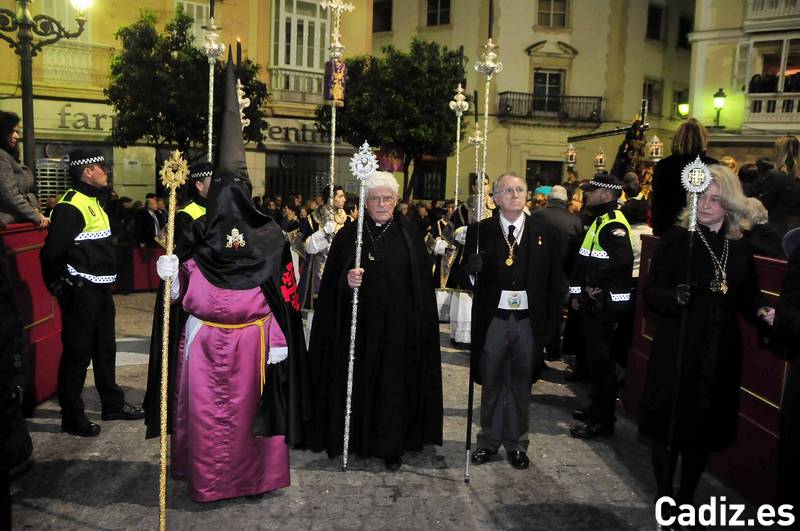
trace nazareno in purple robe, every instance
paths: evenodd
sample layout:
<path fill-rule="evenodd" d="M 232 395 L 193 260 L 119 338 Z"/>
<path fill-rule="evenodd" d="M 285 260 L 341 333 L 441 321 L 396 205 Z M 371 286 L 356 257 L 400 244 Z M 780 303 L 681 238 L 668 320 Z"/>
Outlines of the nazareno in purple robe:
<path fill-rule="evenodd" d="M 207 502 L 229 498 L 263 493 L 290 486 L 288 449 L 283 436 L 256 438 L 250 434 L 259 403 L 261 388 L 261 329 L 257 324 L 240 328 L 222 328 L 207 324 L 238 325 L 264 320 L 265 359 L 272 363 L 286 357 L 286 340 L 267 303 L 261 288 L 234 290 L 215 287 L 203 276 L 193 259 L 182 265 L 181 276 L 182 305 L 190 315 L 186 326 L 185 345 L 181 359 L 172 440 L 172 474 L 175 479 L 188 479 L 190 496 L 194 501 Z"/>

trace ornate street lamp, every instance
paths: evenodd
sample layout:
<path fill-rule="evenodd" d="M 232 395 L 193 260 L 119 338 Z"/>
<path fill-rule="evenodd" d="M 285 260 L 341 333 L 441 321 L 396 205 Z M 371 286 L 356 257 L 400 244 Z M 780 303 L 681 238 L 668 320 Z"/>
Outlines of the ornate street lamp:
<path fill-rule="evenodd" d="M 649 157 L 651 161 L 656 162 L 660 161 L 663 155 L 663 142 L 659 139 L 657 135 L 654 135 L 652 139 L 648 143 L 648 151 Z"/>
<path fill-rule="evenodd" d="M 723 89 L 724 88 L 719 88 L 717 92 L 713 96 L 713 103 L 716 113 L 715 126 L 720 128 L 720 113 L 723 108 L 725 104 L 725 100 L 727 96 Z"/>
<path fill-rule="evenodd" d="M 72 5 L 78 13 L 76 20 L 79 28 L 74 32 L 68 32 L 61 22 L 49 16 L 41 14 L 32 17 L 30 11 L 32 0 L 16 0 L 17 13 L 7 9 L 0 9 L 0 39 L 5 40 L 21 59 L 21 83 L 24 162 L 36 176 L 34 113 L 33 100 L 32 59 L 45 47 L 66 38 L 77 38 L 84 32 L 86 20 L 85 13 L 92 0 L 71 0 Z M 17 41 L 4 33 L 17 34 Z M 41 38 L 34 43 L 34 35 Z"/>
<path fill-rule="evenodd" d="M 601 147 L 596 154 L 594 158 L 594 166 L 598 172 L 605 170 L 606 162 L 606 155 L 602 147 Z"/>
<path fill-rule="evenodd" d="M 565 152 L 566 156 L 566 160 L 568 168 L 572 168 L 575 166 L 577 159 L 577 153 L 575 148 L 573 144 L 569 143 L 567 147 Z"/>

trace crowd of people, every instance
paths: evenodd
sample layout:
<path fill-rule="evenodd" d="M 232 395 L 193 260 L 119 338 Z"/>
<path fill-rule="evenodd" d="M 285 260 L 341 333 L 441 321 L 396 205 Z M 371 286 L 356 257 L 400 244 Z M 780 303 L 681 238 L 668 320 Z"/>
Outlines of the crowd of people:
<path fill-rule="evenodd" d="M 796 341 L 796 300 L 785 299 L 777 312 L 762 302 L 754 264 L 754 254 L 797 260 L 800 219 L 800 142 L 788 134 L 777 141 L 775 160 L 740 161 L 708 158 L 705 127 L 692 118 L 677 128 L 670 157 L 621 176 L 602 171 L 584 180 L 571 170 L 564 182 L 531 182 L 509 171 L 496 177 L 470 175 L 471 196 L 464 202 L 402 202 L 392 173 L 376 171 L 366 179 L 364 212 L 338 185 L 306 200 L 299 194 L 253 197 L 242 146 L 225 144 L 216 166 L 201 162 L 191 166 L 187 200 L 176 214 L 175 251 L 157 259 L 158 275 L 172 284 L 168 360 L 161 359 L 160 297 L 155 312 L 147 392 L 143 409 L 129 404 L 115 380 L 114 303 L 110 293 L 128 249 L 159 246 L 167 219 L 164 200 L 150 193 L 142 206 L 108 192 L 108 166 L 98 150 L 76 150 L 69 154 L 71 189 L 41 206 L 30 196 L 32 182 L 16 151 L 18 121 L 4 113 L 0 210 L 8 219 L 50 228 L 41 254 L 43 279 L 60 306 L 64 320 L 58 394 L 64 432 L 83 437 L 99 436 L 101 428 L 86 417 L 81 396 L 88 365 L 92 362 L 104 420 L 145 420 L 148 438 L 160 435 L 158 388 L 161 362 L 169 361 L 169 424 L 173 478 L 187 481 L 190 498 L 203 502 L 262 493 L 290 486 L 289 449 L 326 452 L 331 459 L 346 452 L 383 459 L 388 471 L 399 470 L 404 454 L 442 443 L 443 404 L 437 287 L 472 293 L 470 357 L 472 382 L 482 386 L 477 446 L 469 459 L 477 466 L 492 462 L 502 446 L 513 469 L 528 469 L 530 388 L 550 359 L 575 358 L 568 379 L 589 384 L 589 403 L 576 405 L 569 435 L 580 440 L 614 436 L 618 395 L 630 345 L 644 234 L 661 237 L 644 286 L 644 304 L 659 316 L 638 424 L 640 435 L 650 443 L 657 495 L 672 496 L 676 462 L 681 461 L 677 503 L 691 503 L 710 454 L 735 443 L 742 354 L 740 315 L 784 346 Z M 694 161 L 706 168 L 712 182 L 697 204 L 697 233 L 688 231 L 690 213 L 679 176 Z M 2 391 L 3 413 L 19 427 L 17 378 L 11 392 Z M 237 105 L 228 103 L 221 127 L 229 139 L 241 134 Z M 17 445 L 6 456 L 29 456 L 30 439 L 4 437 L 3 445 Z M 797 471 L 797 456 L 783 448 L 781 470 Z M 3 333 L 22 334 L 10 304 Z M 3 364 L 24 349 L 16 340 L 3 347 Z M 359 216 L 364 227 L 360 266 L 355 263 Z M 800 504 L 790 489 L 780 488 L 781 500 Z M 796 404 L 799 393 L 787 384 L 786 404 Z M 360 305 L 358 322 L 352 322 L 355 287 Z M 783 419 L 788 441 L 797 420 Z M 4 483 L 13 464 L 8 458 L 0 471 Z M 350 347 L 358 352 L 354 366 L 348 364 Z M 305 338 L 303 316 L 311 329 Z"/>

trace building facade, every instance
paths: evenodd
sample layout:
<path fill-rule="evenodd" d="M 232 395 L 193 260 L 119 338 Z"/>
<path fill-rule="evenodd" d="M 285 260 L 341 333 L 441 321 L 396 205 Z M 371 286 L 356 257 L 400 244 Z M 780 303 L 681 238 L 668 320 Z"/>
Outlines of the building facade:
<path fill-rule="evenodd" d="M 146 193 L 155 190 L 155 149 L 145 144 L 118 148 L 112 146 L 110 136 L 114 123 L 114 110 L 105 100 L 103 89 L 108 85 L 111 57 L 121 45 L 113 36 L 119 28 L 134 23 L 142 10 L 153 11 L 161 28 L 171 19 L 179 5 L 194 18 L 193 32 L 197 45 L 201 46 L 210 14 L 208 0 L 105 0 L 94 2 L 87 14 L 86 29 L 79 38 L 66 40 L 46 47 L 33 59 L 34 107 L 36 134 L 37 174 L 40 196 L 45 197 L 59 193 L 67 186 L 65 155 L 77 146 L 100 148 L 114 165 L 114 187 L 119 194 L 142 200 Z M 263 193 L 268 187 L 277 191 L 318 191 L 328 175 L 329 138 L 324 138 L 314 127 L 314 110 L 322 100 L 322 80 L 330 37 L 329 14 L 319 6 L 319 0 L 223 0 L 217 0 L 215 16 L 223 44 L 234 44 L 239 37 L 245 55 L 262 66 L 262 79 L 270 88 L 270 97 L 265 106 L 269 124 L 263 147 L 247 144 L 248 163 L 255 193 Z M 355 11 L 342 17 L 342 27 L 345 55 L 369 53 L 371 45 L 371 11 L 366 0 L 354 1 Z M 0 47 L 0 63 L 7 67 L 0 70 L 0 109 L 21 113 L 20 66 L 18 58 L 9 47 Z M 71 31 L 77 27 L 75 10 L 69 0 L 34 0 L 31 14 L 47 14 L 62 22 Z M 346 179 L 344 159 L 353 151 L 341 145 L 336 173 Z M 0 7 L 16 10 L 13 0 L 2 0 Z"/>
<path fill-rule="evenodd" d="M 796 134 L 800 128 L 800 3 L 793 0 L 698 0 L 695 13 L 696 29 L 690 36 L 692 45 L 691 86 L 691 114 L 708 124 L 717 124 L 711 129 L 710 152 L 712 156 L 732 155 L 739 163 L 752 162 L 761 157 L 774 158 L 774 140 L 786 133 Z M 721 89 L 726 94 L 724 104 L 717 114 L 713 97 Z"/>
<path fill-rule="evenodd" d="M 691 56 L 688 34 L 692 31 L 695 8 L 694 1 L 624 0 L 494 0 L 494 41 L 499 45 L 498 54 L 504 68 L 491 85 L 487 172 L 493 178 L 505 171 L 514 171 L 534 182 L 537 177 L 559 181 L 565 174 L 565 152 L 569 136 L 629 126 L 640 111 L 643 97 L 649 101 L 649 138 L 656 133 L 667 147 L 680 120 L 676 104 L 688 102 Z M 375 0 L 373 7 L 373 54 L 378 54 L 385 45 L 407 48 L 413 34 L 455 49 L 463 45 L 467 59 L 467 94 L 476 89 L 482 114 L 484 78 L 475 72 L 473 64 L 480 59 L 488 34 L 488 0 L 413 0 L 406 2 Z M 607 155 L 609 168 L 623 138 L 617 136 L 576 143 L 578 178 L 593 176 L 595 153 L 602 148 Z M 474 166 L 474 148 L 467 144 L 462 149 L 461 200 L 466 196 L 466 173 Z M 439 174 L 446 174 L 446 196 L 453 197 L 455 164 L 453 157 L 440 165 Z M 475 129 L 471 119 L 465 137 Z"/>

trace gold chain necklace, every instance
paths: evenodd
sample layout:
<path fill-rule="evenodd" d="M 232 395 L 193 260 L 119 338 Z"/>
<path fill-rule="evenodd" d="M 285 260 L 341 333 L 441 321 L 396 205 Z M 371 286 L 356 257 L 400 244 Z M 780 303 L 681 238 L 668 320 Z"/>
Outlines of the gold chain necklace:
<path fill-rule="evenodd" d="M 703 234 L 702 230 L 697 230 L 699 236 L 711 258 L 714 266 L 714 278 L 711 283 L 710 289 L 714 292 L 721 292 L 723 295 L 727 293 L 728 289 L 726 272 L 729 248 L 729 239 L 724 239 L 722 254 L 721 258 L 718 258 Z"/>
<path fill-rule="evenodd" d="M 505 261 L 505 265 L 509 267 L 513 266 L 514 260 L 514 246 L 517 245 L 516 237 L 513 243 L 507 238 L 509 237 L 504 234 L 503 236 L 506 244 L 508 246 L 509 252 L 507 259 Z M 524 229 L 525 222 L 524 217 L 523 220 L 522 226 Z M 502 223 L 501 224 L 501 232 L 503 232 Z M 521 229 L 518 233 L 522 233 Z"/>

